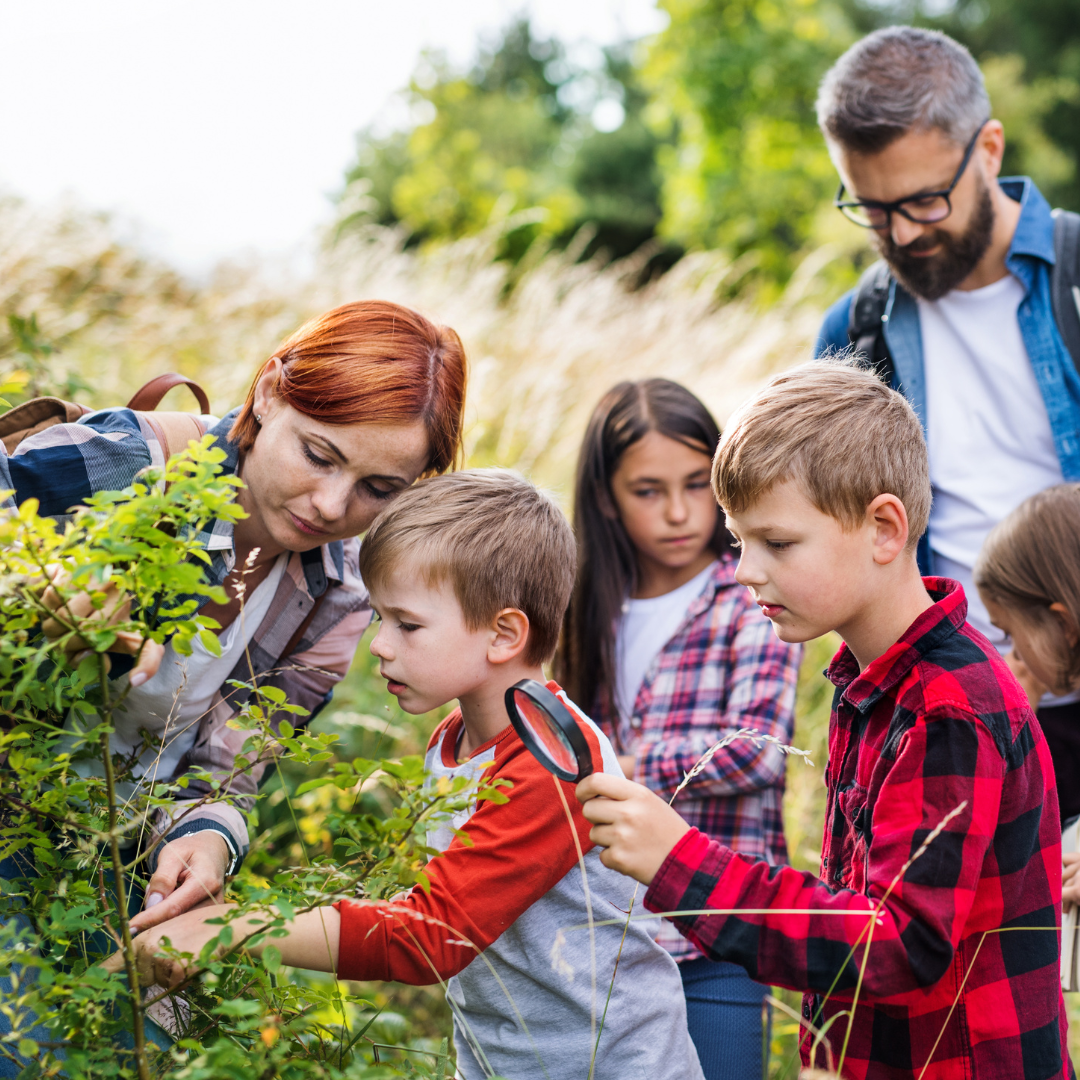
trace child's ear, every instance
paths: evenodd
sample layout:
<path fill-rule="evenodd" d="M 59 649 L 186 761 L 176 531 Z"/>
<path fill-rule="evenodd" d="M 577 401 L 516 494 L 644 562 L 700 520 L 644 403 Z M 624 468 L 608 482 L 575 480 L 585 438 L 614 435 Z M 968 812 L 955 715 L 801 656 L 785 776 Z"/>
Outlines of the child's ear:
<path fill-rule="evenodd" d="M 488 660 L 493 663 L 505 663 L 519 656 L 525 649 L 528 639 L 530 625 L 528 617 L 522 610 L 514 608 L 507 608 L 498 612 L 491 624 L 492 636 L 488 649 Z"/>
<path fill-rule="evenodd" d="M 1070 648 L 1075 649 L 1080 641 L 1080 629 L 1068 608 L 1062 602 L 1055 602 L 1050 605 L 1050 610 L 1055 613 L 1061 623 Z"/>
<path fill-rule="evenodd" d="M 883 493 L 875 498 L 867 508 L 867 523 L 873 527 L 874 546 L 873 555 L 874 561 L 880 565 L 888 565 L 904 552 L 907 546 L 909 535 L 909 526 L 905 507 L 899 498 L 889 493 Z"/>

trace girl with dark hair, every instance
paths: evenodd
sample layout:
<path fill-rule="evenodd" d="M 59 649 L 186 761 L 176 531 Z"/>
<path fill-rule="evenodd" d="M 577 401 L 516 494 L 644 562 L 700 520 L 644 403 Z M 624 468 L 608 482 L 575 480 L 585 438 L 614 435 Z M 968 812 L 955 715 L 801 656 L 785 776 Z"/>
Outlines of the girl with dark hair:
<path fill-rule="evenodd" d="M 681 385 L 661 378 L 619 383 L 603 397 L 592 416 L 579 457 L 573 510 L 579 553 L 578 579 L 565 622 L 558 676 L 572 698 L 587 706 L 616 747 L 626 775 L 668 797 L 700 758 L 727 734 L 746 727 L 791 743 L 800 648 L 780 641 L 734 573 L 737 562 L 710 486 L 711 457 L 720 439 L 720 429 L 704 404 Z M 680 795 L 674 806 L 688 822 L 736 850 L 778 864 L 788 861 L 781 814 L 785 759 L 776 747 L 740 739 L 717 753 Z M 730 1080 L 761 1074 L 761 1002 L 766 990 L 735 964 L 709 962 L 666 922 L 658 937 L 680 964 L 690 1028 L 707 1080 Z"/>

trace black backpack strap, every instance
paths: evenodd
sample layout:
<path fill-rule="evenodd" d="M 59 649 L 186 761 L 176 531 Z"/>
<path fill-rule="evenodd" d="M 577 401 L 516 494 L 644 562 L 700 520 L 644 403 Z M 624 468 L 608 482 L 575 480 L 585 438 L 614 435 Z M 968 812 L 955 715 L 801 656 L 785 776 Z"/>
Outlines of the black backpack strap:
<path fill-rule="evenodd" d="M 861 277 L 850 307 L 848 330 L 848 336 L 855 361 L 861 366 L 874 371 L 889 386 L 894 382 L 894 366 L 885 341 L 883 319 L 888 304 L 891 281 L 891 273 L 888 266 L 882 259 L 869 267 Z"/>
<path fill-rule="evenodd" d="M 1051 274 L 1051 292 L 1054 317 L 1060 333 L 1076 367 L 1080 370 L 1080 215 L 1059 209 L 1052 211 L 1054 219 L 1054 242 L 1056 262 Z"/>

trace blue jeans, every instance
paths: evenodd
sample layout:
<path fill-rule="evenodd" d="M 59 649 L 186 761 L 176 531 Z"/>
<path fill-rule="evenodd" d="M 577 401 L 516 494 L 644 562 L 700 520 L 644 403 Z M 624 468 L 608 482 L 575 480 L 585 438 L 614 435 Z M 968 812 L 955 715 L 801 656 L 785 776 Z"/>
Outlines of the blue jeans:
<path fill-rule="evenodd" d="M 31 877 L 35 872 L 22 852 L 0 862 L 0 878 L 6 884 L 14 879 Z M 0 1000 L 10 999 L 15 992 L 15 980 L 22 989 L 35 975 L 34 968 L 18 967 L 10 975 L 0 975 Z M 49 1043 L 54 1037 L 48 1028 L 28 1016 L 20 1025 L 20 1034 L 39 1043 Z M 19 1063 L 0 1053 L 0 1080 L 14 1080 L 29 1062 L 16 1053 Z M 147 1016 L 145 1020 L 146 1037 L 164 1050 L 173 1045 L 174 1039 Z M 128 878 L 129 899 L 129 913 L 133 915 L 142 908 L 143 896 L 141 888 Z M 9 917 L 5 927 L 14 926 L 17 931 L 27 933 L 32 929 L 28 916 L 16 914 Z M 12 1026 L 7 1016 L 0 1012 L 0 1037 L 11 1034 Z M 132 1049 L 134 1044 L 130 1035 L 124 1032 L 119 1041 L 121 1048 Z M 104 952 L 109 947 L 101 934 L 97 944 Z M 11 1053 L 15 1053 L 14 1045 L 6 1044 Z M 112 880 L 110 874 L 105 876 L 107 884 Z M 57 1053 L 58 1058 L 64 1056 L 62 1051 Z"/>
<path fill-rule="evenodd" d="M 761 1080 L 763 1068 L 762 1002 L 770 987 L 753 982 L 741 966 L 726 962 L 713 962 L 703 957 L 679 963 L 686 1000 L 688 1028 L 699 1057 L 706 1080 Z"/>

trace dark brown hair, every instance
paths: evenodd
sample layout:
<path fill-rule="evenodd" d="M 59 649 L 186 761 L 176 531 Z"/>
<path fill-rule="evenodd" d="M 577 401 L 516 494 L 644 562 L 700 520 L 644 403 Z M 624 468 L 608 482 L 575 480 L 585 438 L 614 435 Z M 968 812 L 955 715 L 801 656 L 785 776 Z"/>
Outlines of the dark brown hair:
<path fill-rule="evenodd" d="M 529 636 L 524 659 L 536 665 L 548 661 L 556 649 L 560 626 L 574 581 L 576 558 L 573 531 L 556 502 L 518 474 L 503 469 L 465 470 L 424 480 L 405 491 L 377 518 L 362 542 L 359 564 L 361 578 L 373 591 L 406 559 L 416 559 L 416 570 L 432 583 L 446 580 L 452 585 L 469 629 L 481 629 L 503 608 L 521 609 L 529 619 Z"/>
<path fill-rule="evenodd" d="M 405 423 L 421 419 L 427 428 L 430 450 L 426 474 L 442 473 L 460 459 L 467 362 L 460 338 L 451 328 L 436 325 L 409 308 L 385 301 L 364 301 L 343 305 L 303 324 L 273 355 L 282 361 L 282 371 L 273 391 L 294 409 L 322 423 L 337 425 L 372 423 Z M 259 429 L 253 410 L 255 387 L 265 368 L 262 364 L 229 435 L 243 454 L 253 445 Z"/>
<path fill-rule="evenodd" d="M 574 524 L 578 547 L 578 577 L 564 625 L 564 633 L 557 664 L 557 675 L 572 698 L 588 711 L 602 705 L 613 713 L 614 697 L 616 623 L 625 600 L 634 588 L 638 572 L 636 550 L 614 508 L 611 480 L 627 450 L 653 430 L 711 457 L 720 439 L 720 429 L 706 406 L 684 386 L 666 379 L 655 378 L 617 384 L 600 400 L 589 422 L 578 460 L 574 501 Z M 719 556 L 730 549 L 730 541 L 720 513 L 708 547 Z"/>
<path fill-rule="evenodd" d="M 1027 499 L 992 530 L 982 546 L 974 570 L 974 581 L 980 592 L 1007 610 L 1028 629 L 1044 669 L 1056 671 L 1059 682 L 1052 690 L 1075 689 L 1080 683 L 1080 650 L 1069 643 L 1061 617 L 1050 609 L 1050 604 L 1062 603 L 1075 626 L 1080 627 L 1080 484 L 1070 483 L 1053 486 Z"/>

